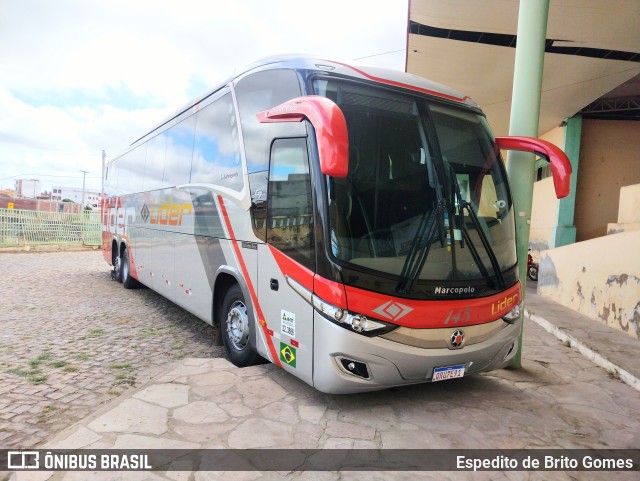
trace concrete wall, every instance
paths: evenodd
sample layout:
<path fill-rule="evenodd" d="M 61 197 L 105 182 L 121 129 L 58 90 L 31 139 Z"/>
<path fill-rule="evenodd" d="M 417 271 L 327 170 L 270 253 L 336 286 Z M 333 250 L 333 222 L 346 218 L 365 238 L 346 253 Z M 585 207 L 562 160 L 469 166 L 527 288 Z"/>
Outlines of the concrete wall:
<path fill-rule="evenodd" d="M 559 200 L 556 196 L 552 178 L 550 177 L 534 183 L 532 208 L 530 230 L 530 246 L 534 260 L 538 261 L 542 251 L 546 250 L 555 246 L 555 232 L 558 222 L 558 218 Z M 564 145 L 565 130 L 563 126 L 552 129 L 539 137 L 550 142 L 562 149 Z"/>
<path fill-rule="evenodd" d="M 608 223 L 615 222 L 618 216 L 620 187 L 640 183 L 640 122 L 591 120 L 585 119 L 583 122 L 580 149 L 580 167 L 577 181 L 575 215 L 576 240 L 580 241 L 606 235 Z"/>
<path fill-rule="evenodd" d="M 623 331 L 635 338 L 640 338 L 640 122 L 583 120 L 580 144 L 577 176 L 574 223 L 576 228 L 576 243 L 554 248 L 558 241 L 556 234 L 560 224 L 560 203 L 555 197 L 551 178 L 535 183 L 532 212 L 530 242 L 534 258 L 540 262 L 538 293 L 595 320 Z M 541 136 L 562 148 L 566 141 L 560 129 L 555 129 Z"/>
<path fill-rule="evenodd" d="M 640 184 L 623 187 L 620 191 L 620 196 L 617 223 L 609 225 L 609 235 L 542 252 L 539 272 L 538 293 L 604 324 L 619 329 L 636 338 L 640 338 Z"/>
<path fill-rule="evenodd" d="M 7 209 L 11 203 L 13 209 L 20 210 L 28 210 L 52 212 L 79 213 L 82 211 L 80 204 L 66 202 L 64 203 L 60 202 L 35 199 L 0 197 L 0 208 Z"/>
<path fill-rule="evenodd" d="M 559 201 L 556 197 L 553 183 L 553 179 L 550 177 L 534 183 L 533 198 L 530 231 L 530 245 L 534 259 L 539 259 L 540 253 L 545 250 L 554 247 L 555 235 L 555 230 L 558 220 L 558 213 Z"/>
<path fill-rule="evenodd" d="M 538 293 L 604 324 L 623 331 L 635 338 L 640 339 L 640 255 L 637 250 L 640 245 L 640 230 L 636 230 L 598 238 L 542 252 L 539 272 Z"/>
<path fill-rule="evenodd" d="M 552 143 L 562 149 L 564 145 L 565 135 L 565 130 L 563 126 L 559 126 L 541 135 L 540 134 L 540 138 Z"/>
<path fill-rule="evenodd" d="M 640 183 L 640 122 L 626 121 L 606 121 L 585 119 L 582 123 L 582 130 L 577 178 L 574 223 L 576 230 L 576 241 L 582 241 L 605 235 L 610 232 L 635 229 L 640 225 L 640 197 L 629 189 L 640 189 L 640 187 L 631 187 Z M 535 259 L 543 249 L 555 247 L 556 230 L 559 221 L 558 216 L 559 202 L 555 197 L 550 178 L 534 183 L 530 241 Z M 565 129 L 560 126 L 540 136 L 563 149 L 565 141 Z M 618 225 L 616 221 L 621 213 L 621 221 L 625 226 Z"/>
<path fill-rule="evenodd" d="M 621 189 L 620 193 L 618 213 L 618 219 L 617 223 L 608 223 L 607 234 L 612 234 L 632 230 L 640 230 L 640 184 L 630 186 L 626 186 Z"/>

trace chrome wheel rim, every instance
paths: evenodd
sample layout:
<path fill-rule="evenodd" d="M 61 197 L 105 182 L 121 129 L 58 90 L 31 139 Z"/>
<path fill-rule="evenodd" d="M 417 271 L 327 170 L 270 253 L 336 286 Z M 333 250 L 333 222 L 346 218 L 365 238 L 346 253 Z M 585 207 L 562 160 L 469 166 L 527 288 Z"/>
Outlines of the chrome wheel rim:
<path fill-rule="evenodd" d="M 122 267 L 122 261 L 120 256 L 117 256 L 115 260 L 115 264 L 114 266 L 116 274 L 116 278 L 117 277 L 120 275 Z"/>
<path fill-rule="evenodd" d="M 230 345 L 236 350 L 241 351 L 247 346 L 249 338 L 249 323 L 247 309 L 243 302 L 239 301 L 235 301 L 230 308 L 227 317 L 226 328 Z"/>
<path fill-rule="evenodd" d="M 129 274 L 129 268 L 128 255 L 125 254 L 125 255 L 121 262 L 121 267 L 123 275 L 123 279 L 124 279 L 128 278 Z"/>

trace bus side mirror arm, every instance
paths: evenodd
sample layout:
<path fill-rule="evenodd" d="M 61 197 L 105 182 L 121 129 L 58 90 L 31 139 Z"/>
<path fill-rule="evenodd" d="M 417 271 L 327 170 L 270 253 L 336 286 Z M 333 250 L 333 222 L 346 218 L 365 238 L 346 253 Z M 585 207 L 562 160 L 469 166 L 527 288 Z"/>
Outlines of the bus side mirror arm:
<path fill-rule="evenodd" d="M 346 177 L 348 173 L 349 154 L 348 133 L 345 119 L 340 107 L 329 99 L 321 96 L 302 96 L 290 100 L 256 115 L 260 123 L 279 122 L 299 122 L 306 119 L 312 124 L 315 130 L 318 146 L 321 170 L 323 174 L 333 177 Z"/>
<path fill-rule="evenodd" d="M 557 198 L 563 198 L 570 194 L 570 177 L 572 170 L 570 161 L 564 152 L 559 148 L 553 144 L 547 141 L 532 137 L 512 136 L 506 137 L 496 137 L 496 144 L 499 149 L 504 150 L 516 150 L 530 152 L 544 158 L 550 162 L 555 190 Z"/>

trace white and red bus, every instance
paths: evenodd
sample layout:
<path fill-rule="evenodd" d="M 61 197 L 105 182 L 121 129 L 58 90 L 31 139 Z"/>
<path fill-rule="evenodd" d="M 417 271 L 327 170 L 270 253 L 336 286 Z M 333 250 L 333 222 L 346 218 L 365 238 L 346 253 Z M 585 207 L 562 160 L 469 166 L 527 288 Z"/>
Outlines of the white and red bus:
<path fill-rule="evenodd" d="M 515 354 L 522 321 L 522 294 L 517 270 L 514 211 L 500 149 L 532 150 L 550 159 L 559 196 L 568 193 L 570 166 L 562 151 L 543 141 L 526 138 L 494 138 L 479 107 L 459 92 L 411 75 L 375 67 L 360 67 L 314 58 L 294 56 L 268 59 L 245 68 L 144 135 L 104 168 L 103 254 L 126 289 L 142 283 L 219 329 L 230 360 L 238 366 L 248 366 L 263 357 L 323 392 L 348 393 L 446 379 L 504 367 Z"/>

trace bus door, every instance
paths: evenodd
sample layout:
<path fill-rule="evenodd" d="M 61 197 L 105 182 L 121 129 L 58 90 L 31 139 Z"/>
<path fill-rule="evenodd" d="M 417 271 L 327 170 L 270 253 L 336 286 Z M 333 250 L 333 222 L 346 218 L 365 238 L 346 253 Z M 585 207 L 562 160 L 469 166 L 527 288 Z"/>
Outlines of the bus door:
<path fill-rule="evenodd" d="M 300 285 L 310 293 L 313 289 L 313 273 L 315 269 L 315 250 L 311 186 L 306 139 L 302 138 L 277 139 L 272 143 L 267 194 L 266 244 L 258 244 L 258 295 L 268 331 L 272 331 L 273 348 L 260 342 L 262 335 L 257 336 L 259 352 L 265 349 L 273 350 L 284 368 L 311 385 L 312 381 L 313 308 L 301 294 Z"/>

